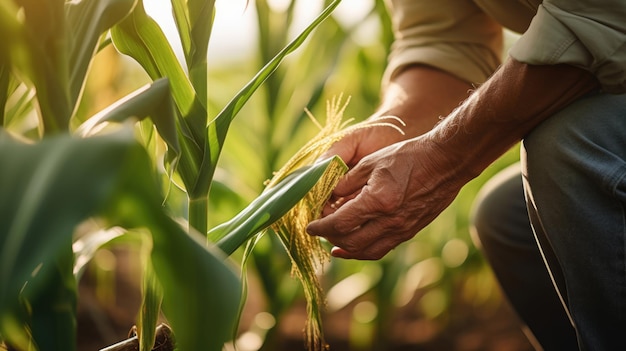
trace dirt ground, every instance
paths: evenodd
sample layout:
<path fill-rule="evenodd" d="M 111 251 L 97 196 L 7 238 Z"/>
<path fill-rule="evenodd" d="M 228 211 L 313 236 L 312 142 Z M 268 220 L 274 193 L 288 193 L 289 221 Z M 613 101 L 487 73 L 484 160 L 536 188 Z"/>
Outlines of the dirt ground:
<path fill-rule="evenodd" d="M 381 347 L 375 347 L 368 345 L 361 347 L 352 347 L 348 341 L 350 316 L 348 312 L 338 313 L 324 317 L 325 329 L 325 334 L 331 350 L 348 351 L 465 351 L 530 351 L 534 350 L 519 327 L 516 317 L 506 303 L 500 303 L 489 311 L 479 310 L 470 307 L 465 304 L 452 306 L 447 315 L 452 317 L 444 322 L 433 321 L 399 311 L 391 324 L 389 332 L 389 340 Z M 280 327 L 281 342 L 277 349 L 283 351 L 306 351 L 301 337 L 303 321 L 305 316 L 304 306 L 296 306 L 284 320 Z"/>
<path fill-rule="evenodd" d="M 386 334 L 388 340 L 381 346 L 363 345 L 359 347 L 350 344 L 350 334 L 359 332 L 350 329 L 350 306 L 333 314 L 324 316 L 325 335 L 331 351 L 507 351 L 533 351 L 532 347 L 518 326 L 516 317 L 503 299 L 498 301 L 488 309 L 471 306 L 455 298 L 443 321 L 431 321 L 411 311 L 398 311 L 394 316 Z M 87 275 L 81 280 L 78 313 L 78 351 L 97 351 L 125 339 L 135 319 L 140 301 L 140 294 L 134 277 L 136 272 L 122 271 L 112 282 L 115 287 L 115 295 L 96 291 L 93 284 L 96 277 Z M 276 344 L 268 351 L 306 351 L 302 337 L 306 314 L 304 304 L 298 304 L 290 309 L 277 326 Z M 125 256 L 121 256 L 118 267 L 124 267 Z"/>

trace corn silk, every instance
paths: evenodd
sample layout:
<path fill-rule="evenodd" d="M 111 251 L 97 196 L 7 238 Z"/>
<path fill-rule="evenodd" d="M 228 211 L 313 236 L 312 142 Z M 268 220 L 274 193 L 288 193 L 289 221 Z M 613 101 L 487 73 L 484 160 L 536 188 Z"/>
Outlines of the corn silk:
<path fill-rule="evenodd" d="M 325 303 L 323 290 L 319 280 L 324 264 L 331 260 L 328 251 L 324 249 L 322 239 L 307 234 L 306 227 L 312 221 L 320 217 L 322 209 L 330 197 L 333 189 L 341 177 L 347 170 L 345 163 L 338 159 L 331 162 L 324 174 L 306 196 L 301 200 L 287 213 L 270 227 L 276 233 L 287 250 L 292 263 L 292 274 L 302 282 L 307 303 L 307 320 L 305 328 L 305 341 L 310 351 L 319 351 L 328 349 L 322 330 L 321 310 Z M 333 144 L 349 133 L 361 128 L 384 127 L 391 127 L 404 134 L 401 128 L 390 122 L 393 120 L 404 126 L 403 122 L 396 116 L 385 116 L 373 118 L 351 125 L 353 119 L 343 120 L 343 114 L 350 100 L 349 97 L 343 105 L 341 95 L 326 102 L 326 123 L 322 126 L 309 111 L 304 110 L 319 130 L 318 134 L 307 143 L 278 171 L 265 183 L 268 188 L 274 186 L 292 172 L 301 167 L 313 164 L 330 149 Z"/>

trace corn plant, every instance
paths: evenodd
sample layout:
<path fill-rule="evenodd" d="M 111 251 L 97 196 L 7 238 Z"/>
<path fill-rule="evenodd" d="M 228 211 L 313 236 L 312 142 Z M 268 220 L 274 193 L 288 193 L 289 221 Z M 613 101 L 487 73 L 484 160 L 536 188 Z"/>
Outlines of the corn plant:
<path fill-rule="evenodd" d="M 101 245 L 121 235 L 134 237 L 149 253 L 144 262 L 144 304 L 138 321 L 140 350 L 152 350 L 156 318 L 161 308 L 175 333 L 179 350 L 219 350 L 230 337 L 236 324 L 241 282 L 224 253 L 204 237 L 208 230 L 208 196 L 230 123 L 259 86 L 274 72 L 285 56 L 294 51 L 340 2 L 334 1 L 298 36 L 282 50 L 213 118 L 207 113 L 207 50 L 215 11 L 213 0 L 172 0 L 173 13 L 184 52 L 184 68 L 176 58 L 160 27 L 146 14 L 141 0 L 17 0 L 0 2 L 0 35 L 6 39 L 0 47 L 0 190 L 3 195 L 0 204 L 0 340 L 18 350 L 75 350 L 77 282 L 83 267 L 95 250 L 85 242 Z M 84 121 L 76 121 L 84 86 L 94 55 L 112 42 L 119 52 L 133 57 L 154 81 Z M 292 172 L 260 197 L 244 215 L 238 217 L 247 225 L 235 237 L 226 231 L 221 236 L 228 239 L 229 253 L 273 223 L 304 197 L 332 165 L 342 165 L 335 157 Z M 188 200 L 187 218 L 172 218 L 156 162 L 163 162 L 167 182 L 184 190 Z M 145 146 L 160 143 L 167 145 L 165 154 L 150 154 Z M 79 235 L 74 230 L 88 221 L 98 228 Z M 139 140 L 131 130 L 157 131 Z"/>
<path fill-rule="evenodd" d="M 353 27 L 345 26 L 332 17 L 310 37 L 309 42 L 298 57 L 281 65 L 262 88 L 262 94 L 242 111 L 264 119 L 266 123 L 252 126 L 240 120 L 234 122 L 236 126 L 229 136 L 231 143 L 237 142 L 236 155 L 225 149 L 231 175 L 244 174 L 246 183 L 250 187 L 258 184 L 282 163 L 285 156 L 291 154 L 293 135 L 309 138 L 301 127 L 309 122 L 299 106 L 311 106 L 315 115 L 324 115 L 318 109 L 317 100 L 324 100 L 329 92 L 343 91 L 353 97 L 346 113 L 357 118 L 364 118 L 375 109 L 378 102 L 380 80 L 391 40 L 389 18 L 381 1 L 375 1 L 370 13 Z M 409 243 L 400 247 L 383 260 L 366 263 L 336 260 L 325 266 L 324 286 L 331 294 L 328 309 L 322 313 L 330 318 L 341 309 L 350 309 L 361 300 L 371 301 L 376 308 L 375 318 L 366 322 L 360 321 L 355 310 L 351 328 L 354 332 L 346 336 L 356 349 L 371 350 L 388 349 L 394 342 L 394 321 L 401 306 L 406 309 L 410 295 L 431 292 L 430 296 L 444 296 L 439 313 L 432 308 L 426 313 L 427 318 L 444 325 L 452 318 L 449 313 L 453 295 L 478 293 L 460 291 L 459 284 L 467 284 L 486 274 L 486 270 L 468 235 L 468 214 L 474 194 L 492 171 L 468 186 L 446 213 Z M 280 241 L 273 236 L 265 236 L 251 254 L 250 259 L 267 304 L 266 311 L 272 314 L 280 324 L 282 315 L 289 312 L 301 296 L 289 276 L 282 274 L 289 262 L 284 262 L 278 254 L 282 249 Z M 279 13 L 264 1 L 257 1 L 256 6 L 259 30 L 258 51 L 259 61 L 264 62 L 287 41 L 287 35 L 294 16 L 295 2 Z M 380 34 L 369 44 L 355 43 L 352 38 L 363 22 L 374 19 L 380 22 Z M 450 242 L 468 248 L 467 258 L 461 267 L 449 267 L 441 257 Z M 276 335 L 275 327 L 261 336 L 266 338 L 262 350 L 275 350 L 285 335 Z M 436 281 L 413 283 L 417 274 L 427 274 L 429 269 L 443 274 Z M 226 77 L 235 75 L 231 67 L 227 66 L 215 74 L 215 82 L 223 82 Z M 369 283 L 354 287 L 340 298 L 340 288 L 353 279 Z M 493 303 L 494 293 L 480 292 L 483 296 L 474 303 Z M 429 305 L 429 296 L 422 301 L 413 302 L 418 311 Z M 245 172 L 251 163 L 266 172 Z M 504 159 L 493 166 L 497 169 L 510 163 L 512 159 Z"/>
<path fill-rule="evenodd" d="M 352 97 L 346 113 L 359 120 L 364 118 L 375 109 L 379 99 L 378 89 L 391 38 L 388 16 L 382 1 L 376 1 L 364 20 L 350 26 L 345 25 L 332 16 L 312 35 L 307 45 L 296 58 L 284 63 L 262 88 L 262 100 L 256 98 L 255 105 L 246 107 L 247 111 L 265 119 L 265 129 L 247 127 L 241 120 L 230 136 L 235 140 L 249 140 L 253 138 L 255 148 L 242 152 L 240 146 L 236 155 L 225 154 L 243 171 L 247 165 L 261 163 L 266 170 L 260 177 L 266 177 L 282 163 L 286 155 L 290 155 L 295 134 L 304 139 L 309 138 L 305 128 L 309 122 L 300 105 L 310 106 L 315 116 L 324 116 L 324 111 L 318 108 L 318 101 L 328 99 L 328 93 L 344 92 Z M 268 235 L 251 254 L 252 265 L 267 303 L 267 311 L 275 317 L 280 325 L 281 318 L 302 297 L 300 290 L 294 288 L 290 278 L 281 273 L 289 263 L 283 262 L 277 254 L 282 249 L 280 241 Z M 282 12 L 278 12 L 267 5 L 265 1 L 257 1 L 256 5 L 259 30 L 258 51 L 259 61 L 264 62 L 287 41 L 287 34 L 293 24 L 295 1 Z M 364 21 L 379 21 L 381 31 L 380 38 L 367 45 L 355 42 L 354 37 Z M 353 264 L 348 262 L 332 261 L 326 267 L 324 280 L 326 288 L 331 288 L 338 281 L 333 279 L 335 272 Z M 275 350 L 280 340 L 275 327 L 266 333 L 262 350 Z M 261 179 L 256 173 L 241 172 L 248 175 L 247 184 L 259 184 Z M 385 303 L 380 305 L 381 310 L 390 305 Z M 259 153 L 268 155 L 260 158 L 255 158 Z M 387 320 L 377 319 L 383 326 Z M 240 141 L 237 145 L 247 145 Z M 393 276 L 384 274 L 392 280 Z"/>

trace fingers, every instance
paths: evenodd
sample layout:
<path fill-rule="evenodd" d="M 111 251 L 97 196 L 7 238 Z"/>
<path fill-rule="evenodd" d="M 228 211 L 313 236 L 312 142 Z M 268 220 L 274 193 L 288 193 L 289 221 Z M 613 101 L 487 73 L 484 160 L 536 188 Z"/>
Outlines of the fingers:
<path fill-rule="evenodd" d="M 366 162 L 361 162 L 347 172 L 340 180 L 333 191 L 333 195 L 337 198 L 354 198 L 355 194 L 359 194 L 363 188 L 367 185 L 373 168 Z"/>
<path fill-rule="evenodd" d="M 343 206 L 346 203 L 355 198 L 360 194 L 363 187 L 367 185 L 368 178 L 369 178 L 365 170 L 359 168 L 351 170 L 342 177 L 334 189 L 332 194 L 322 210 L 321 216 L 325 217 L 336 212 L 336 210 Z"/>
<path fill-rule="evenodd" d="M 405 211 L 398 211 L 381 215 L 381 209 L 388 205 L 377 201 L 376 197 L 372 197 L 367 188 L 353 200 L 347 202 L 332 213 L 323 218 L 310 223 L 307 229 L 310 235 L 323 236 L 336 247 L 330 251 L 334 257 L 368 260 L 375 260 L 380 259 L 399 244 L 413 237 L 416 232 L 412 229 L 416 225 L 415 220 L 408 218 Z"/>
<path fill-rule="evenodd" d="M 338 208 L 334 208 L 328 205 L 325 209 L 329 214 L 323 218 L 313 221 L 308 225 L 307 230 L 311 235 L 330 237 L 339 236 L 351 232 L 356 228 L 362 225 L 364 225 L 367 219 L 362 216 L 362 212 L 352 206 L 352 202 L 349 203 Z M 342 219 L 339 221 L 335 220 L 338 216 Z M 328 240 L 335 244 L 332 240 Z"/>
<path fill-rule="evenodd" d="M 391 242 L 387 244 L 383 243 L 379 243 L 366 249 L 356 252 L 350 252 L 346 250 L 336 246 L 331 249 L 331 256 L 344 259 L 371 260 L 378 260 L 382 258 L 396 247 L 398 244 Z"/>
<path fill-rule="evenodd" d="M 322 236 L 337 247 L 330 252 L 337 257 L 363 259 L 379 259 L 402 242 L 412 237 L 421 227 L 422 222 L 418 220 L 423 213 L 421 209 L 423 202 L 406 196 L 422 188 L 417 182 L 417 189 L 408 190 L 412 180 L 413 168 L 412 162 L 404 162 L 388 156 L 401 146 L 387 148 L 364 158 L 356 166 L 343 176 L 335 188 L 331 199 L 323 211 L 323 217 L 310 223 L 306 230 L 312 235 Z"/>
<path fill-rule="evenodd" d="M 373 220 L 368 222 L 363 226 L 357 228 L 347 235 L 325 236 L 334 246 L 331 251 L 331 255 L 335 257 L 347 259 L 372 260 L 377 260 L 382 258 L 401 243 L 411 238 L 414 233 L 404 232 L 390 231 L 382 221 Z M 387 233 L 384 237 L 381 233 Z"/>

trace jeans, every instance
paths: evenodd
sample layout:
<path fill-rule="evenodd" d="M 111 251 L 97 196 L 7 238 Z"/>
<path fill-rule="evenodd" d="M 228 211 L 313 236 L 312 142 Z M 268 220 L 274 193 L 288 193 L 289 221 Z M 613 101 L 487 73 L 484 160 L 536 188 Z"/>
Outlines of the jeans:
<path fill-rule="evenodd" d="M 535 128 L 521 143 L 521 163 L 503 171 L 486 184 L 477 197 L 472 216 L 472 233 L 493 269 L 505 295 L 521 319 L 544 350 L 613 350 L 626 349 L 626 96 L 595 93 L 579 99 Z"/>

